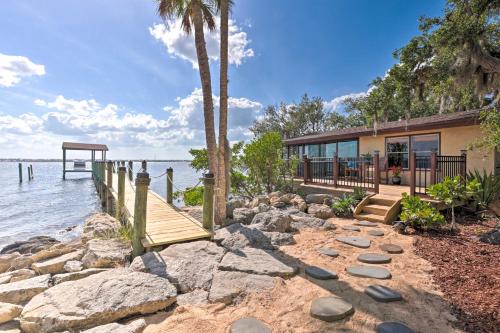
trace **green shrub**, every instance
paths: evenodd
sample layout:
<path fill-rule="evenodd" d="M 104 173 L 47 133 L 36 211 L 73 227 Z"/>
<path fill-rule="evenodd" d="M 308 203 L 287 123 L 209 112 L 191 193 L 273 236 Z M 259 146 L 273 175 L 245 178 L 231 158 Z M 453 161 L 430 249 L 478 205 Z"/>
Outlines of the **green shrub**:
<path fill-rule="evenodd" d="M 423 201 L 417 196 L 410 196 L 406 193 L 403 193 L 403 197 L 401 202 L 402 206 L 402 212 L 400 216 L 401 220 L 415 228 L 436 228 L 440 226 L 445 223 L 444 217 L 437 209 L 433 207 L 427 202 Z"/>
<path fill-rule="evenodd" d="M 203 199 L 204 187 L 202 186 L 196 186 L 198 187 L 187 188 L 184 192 L 183 199 L 186 206 L 195 206 L 202 205 L 203 203 Z"/>
<path fill-rule="evenodd" d="M 131 242 L 133 234 L 133 229 L 132 225 L 127 222 L 125 224 L 121 224 L 121 225 L 118 231 L 118 236 L 123 239 L 130 240 Z"/>
<path fill-rule="evenodd" d="M 468 180 L 476 180 L 480 185 L 481 189 L 477 193 L 475 197 L 477 205 L 482 209 L 484 209 L 492 202 L 500 197 L 500 176 L 489 173 L 488 175 L 484 169 L 482 175 L 477 169 L 473 171 L 475 172 L 469 171 L 468 176 Z"/>
<path fill-rule="evenodd" d="M 360 187 L 355 187 L 352 195 L 355 200 L 359 202 L 364 199 L 367 195 L 367 194 L 366 190 Z"/>
<path fill-rule="evenodd" d="M 355 199 L 354 195 L 346 194 L 345 193 L 342 197 L 335 199 L 334 203 L 332 205 L 332 209 L 334 214 L 339 217 L 352 217 L 355 205 L 359 202 Z"/>

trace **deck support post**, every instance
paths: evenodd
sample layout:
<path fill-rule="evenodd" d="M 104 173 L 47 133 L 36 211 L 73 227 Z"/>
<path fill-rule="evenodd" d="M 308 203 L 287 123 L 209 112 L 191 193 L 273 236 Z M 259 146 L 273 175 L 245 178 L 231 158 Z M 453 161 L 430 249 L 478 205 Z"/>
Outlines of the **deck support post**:
<path fill-rule="evenodd" d="M 214 174 L 209 172 L 209 173 L 204 174 L 203 182 L 204 184 L 203 209 L 203 228 L 207 230 L 211 233 L 213 232 L 214 207 L 214 187 L 215 181 Z"/>
<path fill-rule="evenodd" d="M 436 173 L 437 157 L 437 153 L 436 151 L 432 151 L 431 153 L 430 160 L 430 185 L 432 185 L 436 184 Z"/>
<path fill-rule="evenodd" d="M 63 148 L 63 180 L 65 180 L 66 168 L 66 149 Z"/>
<path fill-rule="evenodd" d="M 106 186 L 105 182 L 106 176 L 106 162 L 104 161 L 103 160 L 100 164 L 100 193 L 101 203 L 103 207 L 106 205 Z"/>
<path fill-rule="evenodd" d="M 31 163 L 30 165 L 30 171 L 31 179 L 34 179 L 33 167 Z"/>
<path fill-rule="evenodd" d="M 303 157 L 304 165 L 304 184 L 308 184 L 307 183 L 310 179 L 310 159 L 306 156 L 308 155 L 304 155 Z"/>
<path fill-rule="evenodd" d="M 336 152 L 333 158 L 333 183 L 334 187 L 338 187 L 339 166 L 339 164 L 338 155 Z"/>
<path fill-rule="evenodd" d="M 379 193 L 380 175 L 380 160 L 378 151 L 374 154 L 373 158 L 374 172 L 374 191 L 377 195 Z"/>
<path fill-rule="evenodd" d="M 146 172 L 141 172 L 137 174 L 135 182 L 136 190 L 135 196 L 134 217 L 133 244 L 133 257 L 139 256 L 144 253 L 144 248 L 141 240 L 145 237 L 146 229 L 147 201 L 148 193 L 148 189 L 150 182 L 149 174 Z"/>
<path fill-rule="evenodd" d="M 142 172 L 146 172 L 147 170 L 147 161 L 145 160 L 144 159 L 141 163 Z"/>
<path fill-rule="evenodd" d="M 410 169 L 410 196 L 414 196 L 416 192 L 416 153 L 417 152 L 414 151 L 410 152 L 410 159 L 409 163 Z"/>
<path fill-rule="evenodd" d="M 22 183 L 22 163 L 18 163 L 18 167 L 19 179 L 19 183 Z"/>
<path fill-rule="evenodd" d="M 124 208 L 125 196 L 125 183 L 126 169 L 123 165 L 118 168 L 118 197 L 115 215 L 116 218 L 121 221 L 122 213 Z"/>
<path fill-rule="evenodd" d="M 166 200 L 168 204 L 172 204 L 173 202 L 173 170 L 170 166 L 168 169 L 167 167 L 166 173 L 167 177 L 166 178 Z"/>
<path fill-rule="evenodd" d="M 128 163 L 128 176 L 130 181 L 134 180 L 133 179 L 133 161 L 129 160 Z"/>
<path fill-rule="evenodd" d="M 112 211 L 113 203 L 112 205 L 113 197 L 112 193 L 113 187 L 113 172 L 114 162 L 112 161 L 108 161 L 107 164 L 107 179 L 106 186 L 107 184 L 106 199 L 106 205 L 108 214 L 112 215 Z"/>

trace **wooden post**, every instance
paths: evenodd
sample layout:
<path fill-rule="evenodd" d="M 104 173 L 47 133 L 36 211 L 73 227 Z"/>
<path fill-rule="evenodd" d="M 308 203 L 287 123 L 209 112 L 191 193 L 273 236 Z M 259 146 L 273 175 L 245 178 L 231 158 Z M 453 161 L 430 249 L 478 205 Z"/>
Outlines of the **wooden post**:
<path fill-rule="evenodd" d="M 31 163 L 30 166 L 31 179 L 34 179 L 33 167 Z"/>
<path fill-rule="evenodd" d="M 141 172 L 137 174 L 135 182 L 136 190 L 135 195 L 134 218 L 133 245 L 133 256 L 135 257 L 140 255 L 144 252 L 144 248 L 141 241 L 145 237 L 146 227 L 147 207 L 147 203 L 148 189 L 150 182 L 149 174 L 146 172 Z"/>
<path fill-rule="evenodd" d="M 28 179 L 30 182 L 31 179 L 30 168 L 31 167 L 27 166 L 27 171 Z"/>
<path fill-rule="evenodd" d="M 141 163 L 141 167 L 143 172 L 146 172 L 147 170 L 147 161 L 145 160 L 144 159 Z"/>
<path fill-rule="evenodd" d="M 19 178 L 19 182 L 22 183 L 22 163 L 18 163 Z"/>
<path fill-rule="evenodd" d="M 339 167 L 339 162 L 337 153 L 335 153 L 333 160 L 333 181 L 334 187 L 337 187 L 338 185 Z"/>
<path fill-rule="evenodd" d="M 430 185 L 432 185 L 436 184 L 436 175 L 437 157 L 437 153 L 436 151 L 432 151 L 431 153 L 430 160 Z"/>
<path fill-rule="evenodd" d="M 66 166 L 66 149 L 63 149 L 63 180 L 65 180 Z"/>
<path fill-rule="evenodd" d="M 170 166 L 168 169 L 167 167 L 166 173 L 167 177 L 166 178 L 166 199 L 167 203 L 172 204 L 173 202 L 173 170 Z"/>
<path fill-rule="evenodd" d="M 463 181 L 467 180 L 466 179 L 467 174 L 466 176 L 467 169 L 466 165 L 467 155 L 467 150 L 461 150 L 461 157 L 463 158 L 463 162 L 460 163 L 460 174 L 462 178 Z"/>
<path fill-rule="evenodd" d="M 379 193 L 380 175 L 380 162 L 379 153 L 377 152 L 376 151 L 373 157 L 374 173 L 374 191 L 377 195 Z"/>
<path fill-rule="evenodd" d="M 113 187 L 113 170 L 114 162 L 112 161 L 108 161 L 107 164 L 107 182 L 106 201 L 106 205 L 108 214 L 112 215 L 112 211 L 113 203 L 112 205 L 113 197 L 112 193 Z"/>
<path fill-rule="evenodd" d="M 118 198 L 116 210 L 116 219 L 121 220 L 123 208 L 124 208 L 125 196 L 125 183 L 126 169 L 123 165 L 118 168 Z"/>
<path fill-rule="evenodd" d="M 129 160 L 128 163 L 128 172 L 129 180 L 132 181 L 133 179 L 133 161 Z"/>
<path fill-rule="evenodd" d="M 106 186 L 105 182 L 106 176 L 106 162 L 104 161 L 103 160 L 100 164 L 100 171 L 101 179 L 100 184 L 101 190 L 100 188 L 101 203 L 104 207 L 106 204 Z"/>
<path fill-rule="evenodd" d="M 413 196 L 415 195 L 416 191 L 416 153 L 417 152 L 413 151 L 409 153 L 410 157 L 410 162 L 409 160 L 410 166 L 410 195 Z"/>
<path fill-rule="evenodd" d="M 213 173 L 206 173 L 203 179 L 204 185 L 203 208 L 203 227 L 210 232 L 213 232 L 214 205 L 214 187 L 215 181 Z"/>

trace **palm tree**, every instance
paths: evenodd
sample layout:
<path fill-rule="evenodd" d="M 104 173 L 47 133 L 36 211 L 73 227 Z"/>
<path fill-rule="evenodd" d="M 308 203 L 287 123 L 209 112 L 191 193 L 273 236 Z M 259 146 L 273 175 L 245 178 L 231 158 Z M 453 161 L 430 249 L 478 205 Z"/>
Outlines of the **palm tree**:
<path fill-rule="evenodd" d="M 203 105 L 205 132 L 208 154 L 209 170 L 214 173 L 217 173 L 217 145 L 215 131 L 213 103 L 210 70 L 204 35 L 204 24 L 211 31 L 215 30 L 216 26 L 214 19 L 214 14 L 217 9 L 217 0 L 156 0 L 158 4 L 158 13 L 163 19 L 172 18 L 181 18 L 183 30 L 188 34 L 194 29 L 195 44 L 203 96 Z"/>

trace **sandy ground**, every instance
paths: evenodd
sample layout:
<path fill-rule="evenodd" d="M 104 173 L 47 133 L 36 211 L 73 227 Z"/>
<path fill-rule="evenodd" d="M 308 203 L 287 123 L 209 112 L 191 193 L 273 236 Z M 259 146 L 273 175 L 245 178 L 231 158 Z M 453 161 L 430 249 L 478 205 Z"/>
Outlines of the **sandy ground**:
<path fill-rule="evenodd" d="M 234 321 L 245 316 L 251 316 L 261 319 L 269 325 L 274 333 L 327 332 L 373 332 L 376 325 L 383 321 L 397 321 L 405 323 L 417 332 L 461 332 L 451 327 L 450 321 L 455 319 L 450 313 L 450 309 L 430 277 L 429 272 L 433 269 L 431 264 L 413 253 L 413 237 L 396 234 L 389 226 L 381 225 L 385 233 L 383 237 L 368 236 L 369 227 L 361 227 L 361 232 L 346 231 L 339 228 L 344 224 L 351 224 L 353 220 L 334 218 L 330 220 L 338 227 L 333 231 L 306 230 L 295 235 L 296 245 L 280 247 L 286 261 L 293 261 L 301 267 L 300 274 L 288 280 L 278 279 L 274 289 L 248 295 L 233 305 L 214 304 L 199 306 L 178 306 L 168 312 L 159 313 L 147 318 L 148 326 L 144 333 L 169 332 L 228 332 L 229 325 Z M 401 246 L 406 251 L 402 254 L 393 254 L 391 263 L 380 265 L 389 269 L 393 276 L 391 280 L 381 280 L 352 277 L 345 272 L 345 268 L 351 265 L 361 264 L 356 259 L 358 254 L 369 252 L 381 252 L 378 246 L 384 243 L 393 243 Z M 339 296 L 352 304 L 355 309 L 354 315 L 343 320 L 332 323 L 327 323 L 310 317 L 309 312 L 311 302 L 314 298 L 332 294 Z M 363 293 L 364 289 L 371 284 L 381 284 L 392 288 L 403 294 L 404 302 L 378 303 Z M 304 277 L 303 268 L 308 265 L 315 265 L 337 272 L 339 280 L 321 281 Z M 374 241 L 369 249 L 361 249 L 346 245 L 334 240 L 337 235 L 362 235 Z M 331 258 L 317 253 L 316 249 L 323 246 L 332 247 L 342 254 L 336 258 Z"/>

